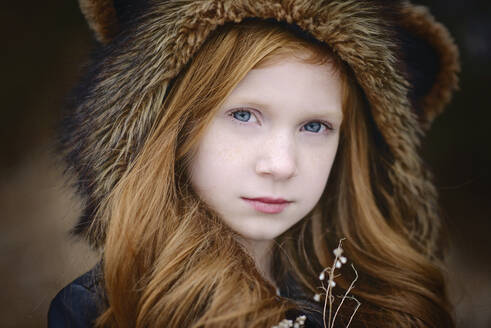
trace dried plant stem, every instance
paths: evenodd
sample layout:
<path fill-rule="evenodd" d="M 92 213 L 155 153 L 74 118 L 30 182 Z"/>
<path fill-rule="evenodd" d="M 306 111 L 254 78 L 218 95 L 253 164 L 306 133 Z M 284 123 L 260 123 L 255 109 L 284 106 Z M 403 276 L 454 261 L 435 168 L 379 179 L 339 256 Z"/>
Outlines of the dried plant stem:
<path fill-rule="evenodd" d="M 327 268 L 323 270 L 323 272 L 328 271 L 328 275 L 329 277 L 327 289 L 324 288 L 324 286 L 322 287 L 326 292 L 323 313 L 323 321 L 324 327 L 331 328 L 332 308 L 334 298 L 332 295 L 332 289 L 335 276 L 334 273 L 336 266 L 336 264 L 339 259 L 341 252 L 335 252 L 335 257 L 332 266 Z M 329 309 L 328 322 L 326 327 L 326 312 L 327 300 L 329 300 Z M 337 249 L 341 250 L 342 242 L 345 238 L 343 238 L 339 241 Z M 339 306 L 338 309 L 339 311 Z"/>
<path fill-rule="evenodd" d="M 357 305 L 354 310 L 351 316 L 350 317 L 349 321 L 346 327 L 350 327 L 349 326 L 353 318 L 361 304 L 362 303 L 358 301 L 355 297 L 351 296 L 347 296 L 345 297 L 353 300 L 357 303 Z"/>
<path fill-rule="evenodd" d="M 333 295 L 333 289 L 336 285 L 334 279 L 340 276 L 335 274 L 335 270 L 341 268 L 342 264 L 347 263 L 347 258 L 343 256 L 342 241 L 346 238 L 342 238 L 339 242 L 338 247 L 333 250 L 334 256 L 334 260 L 332 266 L 324 268 L 318 276 L 322 286 L 319 287 L 325 292 L 323 311 L 323 324 L 324 328 L 333 328 L 336 319 L 341 307 L 346 299 L 354 300 L 357 304 L 349 319 L 347 326 L 348 328 L 361 304 L 355 297 L 348 295 L 355 286 L 355 284 L 359 277 L 358 273 L 353 264 L 350 265 L 355 273 L 355 277 L 345 292 L 343 296 L 336 296 L 342 298 L 333 315 L 333 305 L 335 297 Z M 287 327 L 304 327 L 305 316 L 302 316 L 300 321 L 294 323 L 290 320 L 284 320 L 277 326 L 272 327 L 274 328 Z M 314 300 L 319 302 L 321 293 L 314 295 Z M 328 274 L 327 287 L 323 285 L 327 274 Z M 329 303 L 329 311 L 327 312 L 328 301 Z"/>
<path fill-rule="evenodd" d="M 342 256 L 343 251 L 342 244 L 344 238 L 339 241 L 338 247 L 333 252 L 335 256 L 332 267 L 326 267 L 321 273 L 319 277 L 322 284 L 321 290 L 325 291 L 325 295 L 323 311 L 323 323 L 325 328 L 333 328 L 336 319 L 341 307 L 346 299 L 351 299 L 355 301 L 357 305 L 350 317 L 347 328 L 350 324 L 361 303 L 354 297 L 348 295 L 354 287 L 355 284 L 358 279 L 358 273 L 352 263 L 351 266 L 355 273 L 355 277 L 347 289 L 343 296 L 337 296 L 342 297 L 341 301 L 337 307 L 333 317 L 333 310 L 334 296 L 332 295 L 332 291 L 335 285 L 334 279 L 338 277 L 335 273 L 336 268 L 341 268 L 341 265 L 347 261 L 346 257 Z M 326 272 L 328 275 L 328 284 L 326 289 L 323 282 Z M 329 303 L 329 310 L 327 315 L 327 311 L 328 301 Z"/>
<path fill-rule="evenodd" d="M 352 263 L 351 266 L 353 269 L 355 273 L 355 276 L 354 280 L 353 280 L 343 296 L 341 301 L 337 308 L 335 313 L 333 317 L 333 323 L 338 313 L 340 308 L 344 302 L 345 299 L 348 298 L 353 299 L 357 302 L 357 306 L 354 311 L 354 312 L 351 317 L 349 322 L 351 322 L 351 320 L 356 312 L 361 303 L 355 298 L 351 296 L 348 296 L 349 293 L 354 287 L 355 282 L 358 280 L 358 274 L 356 270 L 353 265 Z"/>

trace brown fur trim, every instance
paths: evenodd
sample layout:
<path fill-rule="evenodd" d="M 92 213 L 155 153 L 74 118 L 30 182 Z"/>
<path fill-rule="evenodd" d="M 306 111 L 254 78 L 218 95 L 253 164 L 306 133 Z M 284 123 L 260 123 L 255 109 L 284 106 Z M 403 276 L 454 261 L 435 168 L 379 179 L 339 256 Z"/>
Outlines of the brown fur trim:
<path fill-rule="evenodd" d="M 118 24 L 115 9 L 114 11 L 113 0 L 79 0 L 79 4 L 82 12 L 86 18 L 90 27 L 94 32 L 97 40 L 102 43 L 105 43 L 111 40 L 117 32 L 118 28 Z"/>
<path fill-rule="evenodd" d="M 407 4 L 402 10 L 403 26 L 419 37 L 423 38 L 432 45 L 438 54 L 440 62 L 440 69 L 433 86 L 429 92 L 424 98 L 422 103 L 423 113 L 423 117 L 421 117 L 421 125 L 424 130 L 428 130 L 434 118 L 443 112 L 445 106 L 450 102 L 453 92 L 458 89 L 458 77 L 457 75 L 460 71 L 459 52 L 454 40 L 445 26 L 437 22 L 426 7 Z"/>

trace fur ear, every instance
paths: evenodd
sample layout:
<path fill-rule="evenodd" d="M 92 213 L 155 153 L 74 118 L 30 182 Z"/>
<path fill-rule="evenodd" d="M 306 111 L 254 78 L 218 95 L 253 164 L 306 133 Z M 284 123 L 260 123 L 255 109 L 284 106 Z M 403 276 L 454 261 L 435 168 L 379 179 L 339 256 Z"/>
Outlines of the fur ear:
<path fill-rule="evenodd" d="M 402 7 L 401 18 L 401 54 L 406 68 L 407 78 L 411 85 L 411 89 L 409 95 L 423 130 L 428 130 L 435 117 L 439 115 L 450 101 L 454 91 L 458 89 L 458 74 L 460 70 L 459 52 L 454 40 L 446 28 L 434 19 L 426 7 L 407 4 Z"/>
<path fill-rule="evenodd" d="M 97 40 L 102 43 L 107 43 L 117 34 L 119 27 L 117 16 L 113 0 L 79 0 L 79 3 L 81 10 L 85 17 L 90 27 L 94 32 Z"/>

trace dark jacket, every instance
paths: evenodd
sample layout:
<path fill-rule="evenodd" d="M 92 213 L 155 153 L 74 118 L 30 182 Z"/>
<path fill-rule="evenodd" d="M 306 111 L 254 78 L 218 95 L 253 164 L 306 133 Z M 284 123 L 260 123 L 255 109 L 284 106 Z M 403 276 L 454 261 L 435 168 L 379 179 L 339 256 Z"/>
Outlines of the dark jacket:
<path fill-rule="evenodd" d="M 105 305 L 105 298 L 101 292 L 102 288 L 102 264 L 100 261 L 96 266 L 70 283 L 59 292 L 51 302 L 48 313 L 48 328 L 84 328 L 93 327 L 95 321 L 102 311 Z M 291 310 L 286 313 L 286 319 L 294 321 L 300 315 L 306 315 L 305 328 L 310 328 L 323 327 L 322 320 L 319 309 L 313 312 L 308 310 L 319 306 L 305 298 L 298 303 L 305 311 Z M 296 285 L 291 281 L 287 282 L 292 285 L 287 289 L 289 293 L 299 293 L 292 287 Z M 281 295 L 289 297 L 293 295 Z"/>
<path fill-rule="evenodd" d="M 94 321 L 100 313 L 101 295 L 97 286 L 101 278 L 101 264 L 99 263 L 92 269 L 70 283 L 59 292 L 52 301 L 49 308 L 48 317 L 48 328 L 68 327 L 72 328 L 92 327 Z"/>

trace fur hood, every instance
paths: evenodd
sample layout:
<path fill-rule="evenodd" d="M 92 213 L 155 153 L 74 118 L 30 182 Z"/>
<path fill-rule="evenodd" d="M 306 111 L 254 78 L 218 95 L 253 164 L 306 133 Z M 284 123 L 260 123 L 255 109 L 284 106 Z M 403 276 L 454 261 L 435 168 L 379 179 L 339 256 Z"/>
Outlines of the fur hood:
<path fill-rule="evenodd" d="M 73 231 L 83 235 L 94 218 L 94 211 L 115 185 L 140 149 L 158 113 L 141 109 L 158 107 L 141 105 L 151 102 L 161 103 L 170 84 L 214 29 L 228 22 L 239 22 L 248 18 L 269 19 L 296 25 L 319 40 L 327 43 L 338 56 L 350 66 L 368 101 L 373 118 L 394 159 L 389 174 L 395 195 L 414 210 L 417 216 L 436 211 L 436 193 L 429 174 L 424 168 L 417 153 L 421 139 L 435 117 L 441 113 L 457 86 L 457 74 L 460 69 L 457 49 L 452 38 L 445 27 L 436 21 L 425 7 L 414 5 L 407 1 L 361 0 L 198 0 L 79 0 L 81 8 L 99 43 L 86 75 L 75 90 L 72 104 L 61 125 L 61 148 L 70 168 L 77 178 L 78 189 L 86 201 L 83 215 Z M 86 236 L 94 247 L 100 246 L 102 242 L 93 236 Z"/>

